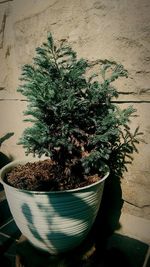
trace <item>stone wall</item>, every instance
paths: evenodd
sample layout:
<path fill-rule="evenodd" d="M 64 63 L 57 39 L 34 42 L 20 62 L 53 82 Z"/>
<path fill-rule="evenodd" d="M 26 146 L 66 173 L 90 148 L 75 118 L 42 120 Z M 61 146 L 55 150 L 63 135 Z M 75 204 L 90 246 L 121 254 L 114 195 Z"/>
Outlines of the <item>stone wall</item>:
<path fill-rule="evenodd" d="M 118 84 L 120 93 L 118 104 L 122 107 L 132 104 L 137 109 L 139 117 L 134 119 L 131 126 L 133 129 L 139 125 L 144 134 L 143 141 L 139 146 L 139 154 L 134 155 L 134 161 L 128 172 L 122 182 L 122 187 L 124 203 L 123 212 L 150 219 L 150 184 L 149 180 L 150 170 L 150 156 L 149 152 L 150 130 L 149 116 L 150 104 L 150 4 L 149 0 L 83 0 L 0 0 L 0 102 L 0 136 L 8 132 L 15 132 L 14 136 L 3 144 L 2 151 L 14 158 L 18 158 L 24 156 L 24 152 L 22 148 L 16 144 L 26 124 L 22 122 L 23 117 L 21 112 L 25 109 L 26 103 L 22 96 L 16 93 L 16 89 L 19 83 L 18 78 L 20 74 L 20 67 L 25 63 L 29 63 L 34 55 L 35 47 L 39 46 L 46 38 L 48 30 L 53 33 L 55 39 L 59 40 L 65 38 L 77 52 L 79 57 L 83 57 L 92 60 L 99 58 L 113 60 L 123 64 L 129 72 L 129 78 L 124 80 Z"/>

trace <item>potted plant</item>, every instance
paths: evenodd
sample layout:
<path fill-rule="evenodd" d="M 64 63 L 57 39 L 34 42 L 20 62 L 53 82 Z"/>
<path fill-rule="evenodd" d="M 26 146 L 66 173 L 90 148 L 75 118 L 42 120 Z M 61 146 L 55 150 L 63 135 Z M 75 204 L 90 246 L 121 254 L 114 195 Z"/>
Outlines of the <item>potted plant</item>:
<path fill-rule="evenodd" d="M 135 144 L 138 143 L 137 137 L 140 133 L 138 127 L 132 135 L 129 126 L 130 117 L 134 116 L 135 110 L 131 107 L 122 110 L 111 100 L 118 96 L 118 92 L 111 84 L 120 77 L 127 77 L 127 72 L 122 65 L 107 60 L 91 62 L 83 59 L 77 59 L 76 54 L 68 44 L 63 40 L 57 46 L 49 33 L 46 43 L 36 49 L 37 53 L 32 65 L 23 65 L 21 79 L 22 83 L 18 90 L 27 98 L 28 103 L 27 110 L 24 114 L 30 117 L 25 120 L 31 122 L 32 126 L 25 129 L 20 142 L 26 150 L 26 154 L 32 154 L 39 157 L 46 156 L 46 159 L 37 160 L 33 159 L 30 164 L 29 157 L 22 161 L 14 161 L 1 170 L 1 181 L 4 186 L 9 204 L 16 223 L 24 235 L 36 246 L 55 254 L 66 251 L 77 246 L 83 241 L 93 224 L 100 205 L 104 183 L 109 174 L 108 166 L 115 169 L 121 175 L 126 168 L 127 158 L 132 161 L 131 154 L 137 150 Z M 100 66 L 99 73 L 92 72 L 98 63 Z"/>

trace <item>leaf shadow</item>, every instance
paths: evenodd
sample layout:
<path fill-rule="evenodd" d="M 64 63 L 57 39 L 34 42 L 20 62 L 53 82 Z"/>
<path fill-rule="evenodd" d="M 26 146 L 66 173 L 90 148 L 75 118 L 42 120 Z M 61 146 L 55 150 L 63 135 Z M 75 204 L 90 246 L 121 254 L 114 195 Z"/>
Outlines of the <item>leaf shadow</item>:
<path fill-rule="evenodd" d="M 47 205 L 41 203 L 43 202 L 36 201 L 37 217 L 33 214 L 32 209 L 28 203 L 23 203 L 21 208 L 29 230 L 33 237 L 39 241 L 46 246 L 47 250 L 52 250 L 52 247 L 59 247 L 60 243 L 64 243 L 64 252 L 66 249 L 65 245 L 68 247 L 68 243 L 70 248 L 73 246 L 75 247 L 79 245 L 84 239 L 90 230 L 92 225 L 94 221 L 94 217 L 97 212 L 95 206 L 89 204 L 82 199 L 74 194 L 73 196 L 73 200 L 76 204 L 76 211 L 71 205 L 71 210 L 63 209 L 58 207 L 59 201 L 56 205 L 55 198 L 47 197 Z M 39 215 L 42 215 L 41 228 L 39 223 L 38 222 Z M 42 237 L 42 231 L 46 231 L 45 232 L 45 238 Z M 71 226 L 68 227 L 68 221 L 71 221 Z M 43 230 L 42 228 L 44 224 L 47 229 Z M 88 213 L 89 215 L 89 219 L 84 215 Z M 91 222 L 88 225 L 88 219 Z M 82 207 L 81 211 L 78 207 Z M 59 223 L 57 221 L 57 218 L 59 218 Z M 58 224 L 61 223 L 61 228 Z M 66 239 L 68 240 L 66 245 Z M 32 195 L 29 193 L 30 197 Z M 65 204 L 68 205 L 68 203 Z"/>
<path fill-rule="evenodd" d="M 113 252 L 107 250 L 107 244 L 109 239 L 116 229 L 120 228 L 119 221 L 123 204 L 122 196 L 122 192 L 120 184 L 120 179 L 115 175 L 106 179 L 101 204 L 96 218 L 91 229 L 88 229 L 88 234 L 82 242 L 76 247 L 68 251 L 55 256 L 49 254 L 42 254 L 42 251 L 38 252 L 38 255 L 47 255 L 50 266 L 57 266 L 56 262 L 58 263 L 58 267 L 61 262 L 65 262 L 65 265 L 62 264 L 62 266 L 72 267 L 75 266 L 105 266 L 102 262 L 107 260 L 107 256 Z M 22 211 L 28 224 L 30 230 L 34 237 L 41 241 L 49 249 L 49 244 L 42 238 L 40 231 L 36 227 L 34 223 L 34 218 L 29 204 L 25 203 L 22 206 Z M 57 243 L 64 239 L 68 238 L 68 235 L 64 232 L 54 232 L 48 231 L 46 238 L 52 241 L 52 245 L 57 245 Z M 45 216 L 46 224 L 51 225 L 53 217 L 53 213 L 51 219 L 48 215 L 48 210 L 41 205 L 41 203 L 37 203 L 37 206 L 40 212 L 44 212 Z M 59 213 L 59 217 L 61 215 L 62 221 L 67 218 L 75 220 L 78 219 L 78 214 L 73 212 L 69 216 L 61 210 L 57 211 L 55 210 L 53 211 Z M 89 214 L 93 212 L 92 208 L 83 200 L 77 198 L 76 199 L 80 205 L 84 205 L 85 208 L 89 209 Z M 90 251 L 94 244 L 95 250 L 94 252 L 88 261 L 83 259 L 83 255 Z M 75 240 L 79 238 L 79 234 L 71 234 L 70 238 Z M 49 204 L 54 207 L 54 204 L 52 200 L 49 200 Z M 31 214 L 27 217 L 26 213 Z M 55 235 L 56 241 L 54 238 Z"/>

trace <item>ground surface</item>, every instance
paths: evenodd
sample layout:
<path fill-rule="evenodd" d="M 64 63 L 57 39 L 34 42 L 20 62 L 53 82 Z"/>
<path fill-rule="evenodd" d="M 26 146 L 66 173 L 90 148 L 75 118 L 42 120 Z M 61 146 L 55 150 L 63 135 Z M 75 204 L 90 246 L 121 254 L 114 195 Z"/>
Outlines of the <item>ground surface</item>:
<path fill-rule="evenodd" d="M 145 244 L 134 239 L 116 234 L 115 234 L 110 237 L 106 249 L 102 251 L 95 250 L 93 247 L 83 254 L 81 259 L 81 254 L 78 249 L 65 255 L 57 256 L 51 256 L 42 253 L 35 249 L 28 241 L 24 241 L 18 244 L 18 242 L 14 241 L 12 243 L 7 249 L 2 257 L 2 261 L 3 263 L 2 267 L 46 267 L 44 266 L 51 267 L 61 267 L 97 267 L 95 266 L 104 267 L 109 267 L 113 266 L 118 267 L 150 267 L 150 257 L 148 260 L 148 246 Z"/>

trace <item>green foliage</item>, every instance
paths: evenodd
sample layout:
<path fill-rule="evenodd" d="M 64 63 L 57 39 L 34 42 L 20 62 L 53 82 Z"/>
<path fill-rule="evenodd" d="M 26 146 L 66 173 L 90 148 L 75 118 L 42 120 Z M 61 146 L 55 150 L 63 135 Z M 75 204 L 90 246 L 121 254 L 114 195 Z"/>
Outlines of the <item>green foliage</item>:
<path fill-rule="evenodd" d="M 62 41 L 58 47 L 55 44 L 51 34 L 49 35 L 46 43 L 36 49 L 37 54 L 33 61 L 33 65 L 23 65 L 21 81 L 25 82 L 17 90 L 27 97 L 28 105 L 27 110 L 24 114 L 30 117 L 25 121 L 33 122 L 32 127 L 26 128 L 19 143 L 25 148 L 27 154 L 32 153 L 40 157 L 43 155 L 49 156 L 65 170 L 69 167 L 72 171 L 77 165 L 86 175 L 100 173 L 100 162 L 105 161 L 121 175 L 126 168 L 127 158 L 132 161 L 131 153 L 138 150 L 135 145 L 139 142 L 137 138 L 140 135 L 138 127 L 132 135 L 129 126 L 130 119 L 136 111 L 132 106 L 122 110 L 115 104 L 111 100 L 118 96 L 117 90 L 111 84 L 120 77 L 127 77 L 127 72 L 122 65 L 107 60 L 101 61 L 99 73 L 92 73 L 88 78 L 87 72 L 93 68 L 92 64 L 83 59 L 77 59 L 76 53 L 71 48 Z M 101 77 L 102 81 L 98 78 Z"/>

